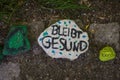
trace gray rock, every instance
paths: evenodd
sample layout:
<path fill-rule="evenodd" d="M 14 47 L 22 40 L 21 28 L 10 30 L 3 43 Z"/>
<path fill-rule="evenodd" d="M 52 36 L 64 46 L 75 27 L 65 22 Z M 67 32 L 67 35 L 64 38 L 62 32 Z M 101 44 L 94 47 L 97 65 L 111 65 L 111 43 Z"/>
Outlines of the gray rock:
<path fill-rule="evenodd" d="M 11 62 L 7 63 L 2 63 L 0 66 L 0 80 L 14 80 L 18 78 L 16 77 L 19 77 L 20 72 L 20 68 L 18 63 L 14 63 Z"/>
<path fill-rule="evenodd" d="M 120 38 L 119 40 L 120 34 L 120 27 L 118 23 L 114 23 L 102 24 L 97 24 L 93 23 L 95 24 L 91 24 L 89 29 L 90 33 L 91 31 L 94 36 L 94 40 L 97 44 L 101 43 L 100 44 L 102 43 L 104 45 L 109 45 L 113 47 L 118 51 L 119 51 L 120 43 L 119 44 Z"/>
<path fill-rule="evenodd" d="M 41 32 L 43 32 L 44 28 L 45 30 L 45 25 L 43 21 L 36 21 L 38 22 L 33 22 L 27 25 L 30 27 L 28 28 L 30 33 L 29 32 L 29 37 L 33 39 L 31 40 L 36 39 L 37 42 L 37 39 Z"/>
<path fill-rule="evenodd" d="M 29 31 L 28 35 L 29 39 L 30 39 L 32 48 L 31 48 L 34 54 L 37 55 L 43 52 L 44 51 L 40 49 L 43 49 L 39 47 L 37 40 L 39 35 L 44 31 L 45 27 L 45 22 L 43 21 L 34 21 L 36 22 L 28 23 L 28 33 Z"/>

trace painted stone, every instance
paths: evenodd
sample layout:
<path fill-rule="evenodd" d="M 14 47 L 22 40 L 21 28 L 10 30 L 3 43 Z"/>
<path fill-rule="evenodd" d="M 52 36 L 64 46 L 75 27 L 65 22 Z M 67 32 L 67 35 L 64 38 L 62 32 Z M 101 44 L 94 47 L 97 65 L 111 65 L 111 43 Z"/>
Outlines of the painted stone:
<path fill-rule="evenodd" d="M 101 50 L 100 51 L 99 59 L 102 61 L 107 61 L 111 60 L 115 58 L 116 54 L 112 47 L 105 47 Z"/>
<path fill-rule="evenodd" d="M 27 37 L 27 27 L 25 26 L 13 26 L 10 31 L 6 39 L 5 44 L 3 51 L 3 54 L 6 55 L 13 55 L 23 52 L 28 51 L 30 48 L 30 44 Z"/>
<path fill-rule="evenodd" d="M 66 58 L 72 60 L 77 59 L 80 54 L 85 52 L 87 51 L 89 46 L 89 41 L 88 43 L 89 38 L 87 33 L 82 31 L 77 25 L 74 21 L 70 20 L 61 20 L 53 24 L 45 30 L 44 29 L 44 33 L 43 31 L 38 38 L 38 42 L 39 44 L 48 55 L 53 58 Z"/>

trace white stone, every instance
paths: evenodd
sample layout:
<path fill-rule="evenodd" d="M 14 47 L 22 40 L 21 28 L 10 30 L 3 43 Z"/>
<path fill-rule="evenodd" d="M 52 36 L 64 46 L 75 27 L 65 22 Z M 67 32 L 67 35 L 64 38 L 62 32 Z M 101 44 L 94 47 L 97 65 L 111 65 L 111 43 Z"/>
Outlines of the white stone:
<path fill-rule="evenodd" d="M 80 54 L 85 52 L 87 51 L 89 46 L 89 41 L 88 43 L 89 38 L 87 33 L 82 31 L 73 20 L 61 20 L 59 21 L 54 24 L 53 24 L 49 27 L 43 32 L 42 32 L 38 38 L 38 42 L 39 44 L 50 57 L 55 58 L 66 58 L 72 60 L 77 59 Z"/>

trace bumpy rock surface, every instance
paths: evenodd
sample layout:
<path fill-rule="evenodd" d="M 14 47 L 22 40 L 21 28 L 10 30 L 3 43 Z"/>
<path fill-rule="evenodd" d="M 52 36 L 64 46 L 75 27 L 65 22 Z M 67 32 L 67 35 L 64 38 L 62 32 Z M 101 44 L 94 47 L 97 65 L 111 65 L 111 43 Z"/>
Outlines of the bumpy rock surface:
<path fill-rule="evenodd" d="M 2 63 L 0 66 L 0 80 L 12 80 L 16 79 L 17 80 L 18 77 L 20 73 L 20 67 L 18 63 L 14 63 L 11 62 L 7 63 Z"/>
<path fill-rule="evenodd" d="M 90 29 L 89 28 L 90 32 L 92 32 L 94 36 L 94 39 L 95 43 L 104 45 L 108 45 L 113 46 L 115 50 L 120 51 L 120 27 L 118 23 L 114 23 L 102 24 L 97 24 L 93 23 L 95 24 L 91 24 Z"/>

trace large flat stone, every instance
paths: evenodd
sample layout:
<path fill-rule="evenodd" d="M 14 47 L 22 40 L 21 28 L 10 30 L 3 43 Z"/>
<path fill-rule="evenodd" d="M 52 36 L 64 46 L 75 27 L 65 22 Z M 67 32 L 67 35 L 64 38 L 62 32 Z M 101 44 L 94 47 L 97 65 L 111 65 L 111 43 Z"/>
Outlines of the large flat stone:
<path fill-rule="evenodd" d="M 19 78 L 20 71 L 20 67 L 18 63 L 14 63 L 10 62 L 8 63 L 2 63 L 0 66 L 0 80 L 17 80 L 18 76 Z"/>
<path fill-rule="evenodd" d="M 119 40 L 120 42 L 119 36 L 120 38 L 120 27 L 118 23 L 114 23 L 102 24 L 97 24 L 93 23 L 95 24 L 91 24 L 89 30 L 94 36 L 93 40 L 96 42 L 94 43 L 106 45 L 110 45 L 110 46 L 114 47 L 114 50 L 115 48 L 118 52 L 120 49 L 119 50 L 120 44 Z"/>

